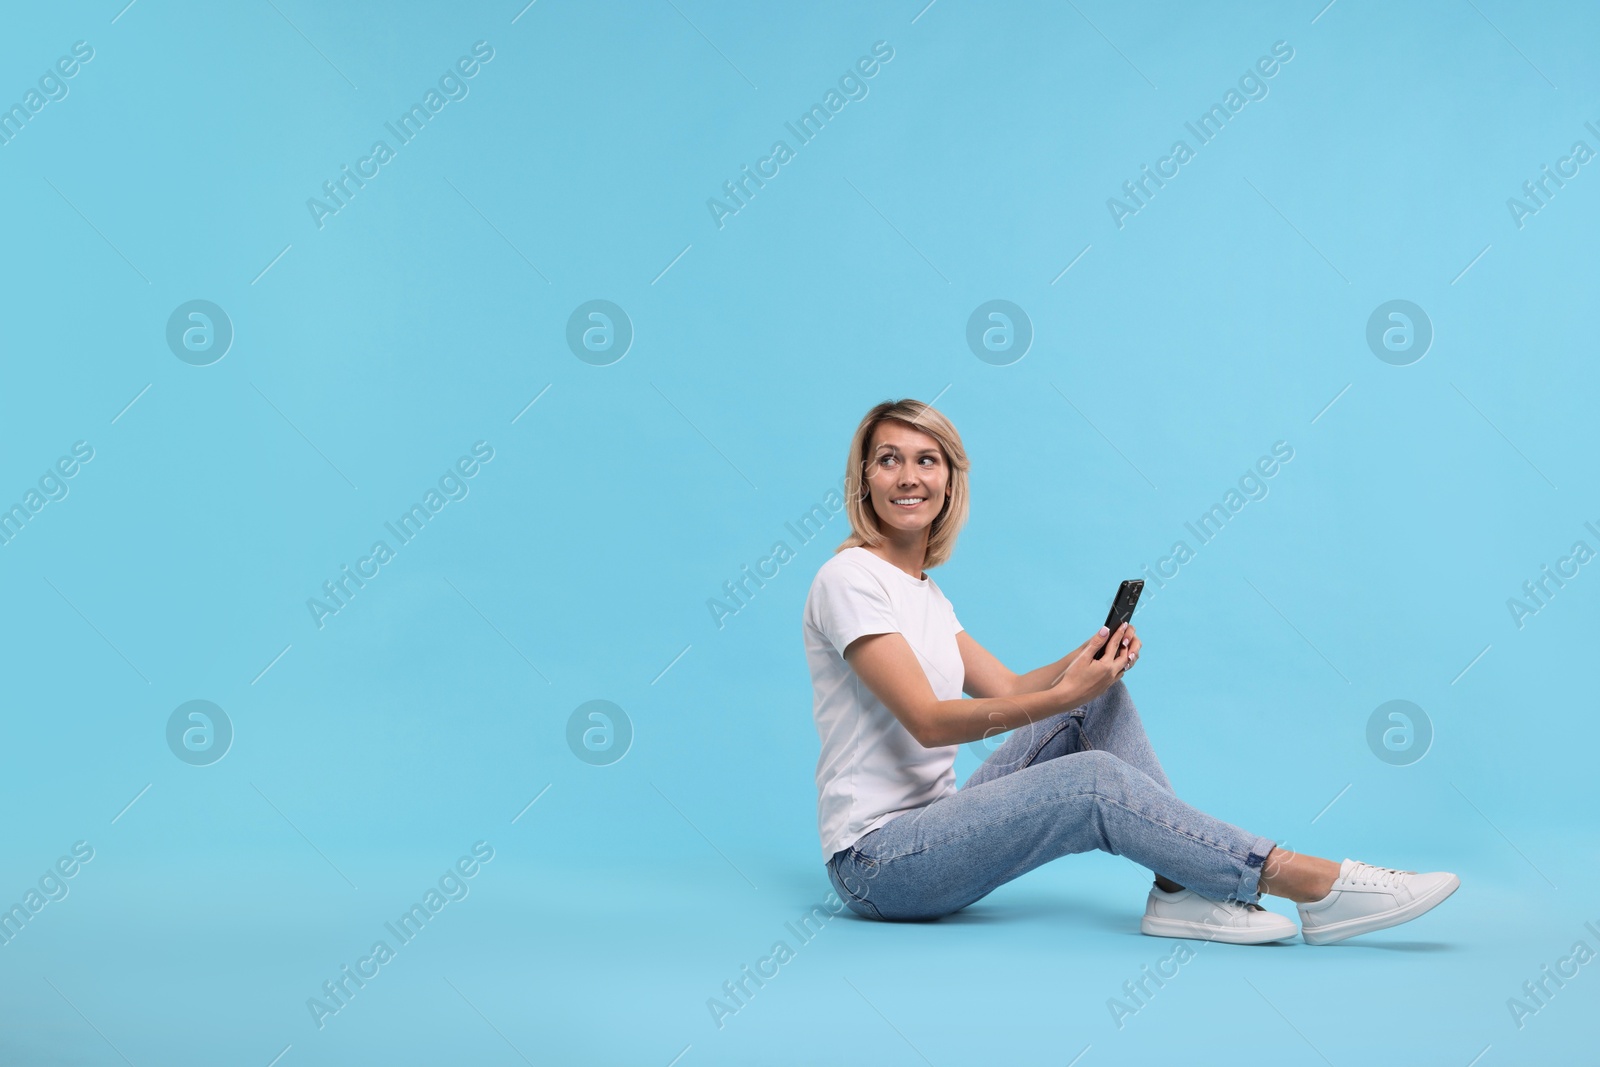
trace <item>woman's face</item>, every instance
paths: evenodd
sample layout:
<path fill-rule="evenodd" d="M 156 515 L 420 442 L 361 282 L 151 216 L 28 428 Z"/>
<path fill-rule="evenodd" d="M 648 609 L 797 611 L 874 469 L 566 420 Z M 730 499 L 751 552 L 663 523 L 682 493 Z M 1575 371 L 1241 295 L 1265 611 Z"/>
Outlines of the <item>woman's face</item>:
<path fill-rule="evenodd" d="M 933 437 L 901 421 L 885 420 L 873 429 L 865 474 L 872 506 L 883 528 L 912 532 L 929 527 L 944 508 L 949 480 L 949 469 L 938 443 Z"/>

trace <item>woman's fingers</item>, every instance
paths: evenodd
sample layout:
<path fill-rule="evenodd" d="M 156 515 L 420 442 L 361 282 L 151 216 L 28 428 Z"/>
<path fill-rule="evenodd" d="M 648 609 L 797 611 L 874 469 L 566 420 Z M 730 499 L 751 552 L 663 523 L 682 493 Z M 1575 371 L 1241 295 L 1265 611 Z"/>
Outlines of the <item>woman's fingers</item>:
<path fill-rule="evenodd" d="M 1123 643 L 1128 641 L 1127 634 L 1130 628 L 1128 623 L 1124 623 L 1118 630 L 1113 639 L 1115 650 L 1115 654 L 1113 658 L 1113 664 L 1119 674 L 1127 669 L 1130 664 L 1129 657 L 1131 650 L 1131 644 Z"/>
<path fill-rule="evenodd" d="M 1101 662 L 1108 666 L 1114 663 L 1121 650 L 1121 640 L 1127 624 L 1120 624 L 1106 639 L 1101 654 Z"/>

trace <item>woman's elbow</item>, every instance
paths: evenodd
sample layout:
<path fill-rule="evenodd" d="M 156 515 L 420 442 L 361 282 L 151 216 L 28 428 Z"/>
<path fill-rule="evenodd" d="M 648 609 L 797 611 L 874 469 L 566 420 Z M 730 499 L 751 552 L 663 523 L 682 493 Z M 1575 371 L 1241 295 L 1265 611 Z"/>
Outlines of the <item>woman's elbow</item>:
<path fill-rule="evenodd" d="M 922 747 L 930 749 L 947 746 L 956 742 L 949 739 L 944 724 L 931 714 L 915 720 L 915 727 L 907 727 L 912 736 Z"/>

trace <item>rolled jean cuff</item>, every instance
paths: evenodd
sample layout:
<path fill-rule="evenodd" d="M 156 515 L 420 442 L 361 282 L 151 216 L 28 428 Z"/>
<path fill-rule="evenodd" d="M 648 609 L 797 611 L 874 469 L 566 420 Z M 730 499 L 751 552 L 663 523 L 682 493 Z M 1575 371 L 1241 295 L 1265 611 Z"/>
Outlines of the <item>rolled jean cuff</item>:
<path fill-rule="evenodd" d="M 1257 903 L 1260 897 L 1259 884 L 1265 860 L 1276 845 L 1272 840 L 1258 836 L 1251 844 L 1240 873 L 1238 884 L 1230 895 L 1233 899 L 1246 903 Z"/>

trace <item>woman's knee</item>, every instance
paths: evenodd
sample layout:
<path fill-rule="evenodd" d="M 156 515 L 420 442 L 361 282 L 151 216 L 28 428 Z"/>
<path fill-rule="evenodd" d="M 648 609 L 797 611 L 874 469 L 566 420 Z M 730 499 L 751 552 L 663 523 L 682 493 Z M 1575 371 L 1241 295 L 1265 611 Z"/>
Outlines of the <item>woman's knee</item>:
<path fill-rule="evenodd" d="M 1097 749 L 1091 749 L 1074 755 L 1073 759 L 1077 761 L 1080 771 L 1091 774 L 1097 778 L 1105 776 L 1115 776 L 1120 769 L 1128 766 L 1120 757 L 1108 751 Z"/>
<path fill-rule="evenodd" d="M 1091 711 L 1114 713 L 1120 713 L 1133 710 L 1132 698 L 1124 681 L 1119 677 L 1091 704 Z"/>
<path fill-rule="evenodd" d="M 1062 761 L 1062 770 L 1067 772 L 1063 791 L 1071 793 L 1089 793 L 1099 800 L 1124 800 L 1135 785 L 1138 770 L 1113 753 L 1097 749 L 1074 754 L 1069 761 Z"/>

